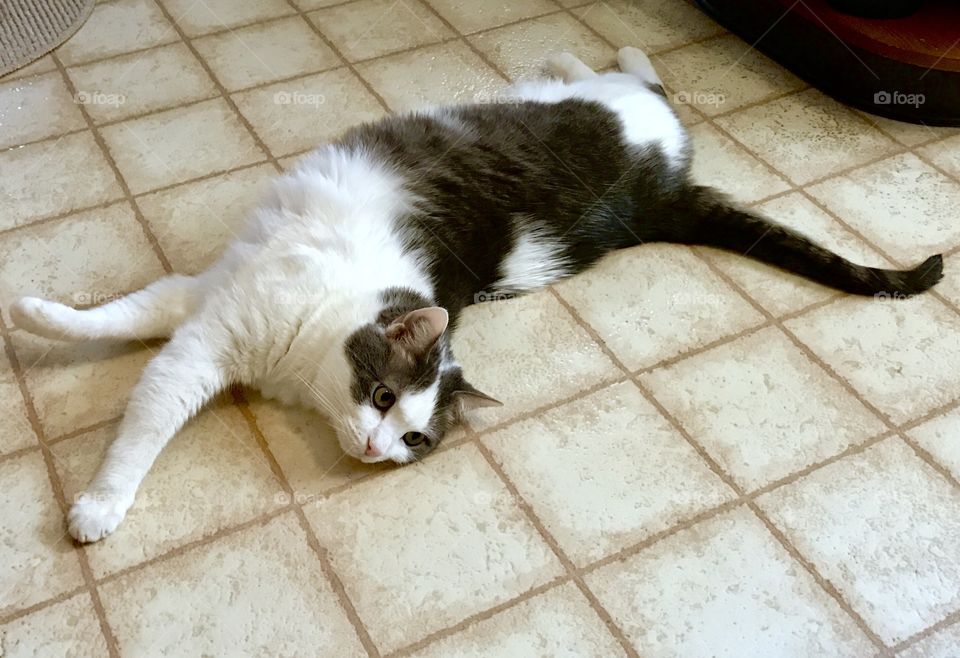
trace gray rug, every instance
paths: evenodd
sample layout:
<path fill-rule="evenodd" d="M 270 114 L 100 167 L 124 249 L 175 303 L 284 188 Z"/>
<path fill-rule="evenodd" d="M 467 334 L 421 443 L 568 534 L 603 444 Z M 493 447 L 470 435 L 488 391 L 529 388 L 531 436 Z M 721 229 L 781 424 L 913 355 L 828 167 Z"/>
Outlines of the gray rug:
<path fill-rule="evenodd" d="M 0 0 L 0 77 L 24 66 L 47 53 L 62 43 L 80 28 L 89 16 L 94 6 L 94 0 Z"/>

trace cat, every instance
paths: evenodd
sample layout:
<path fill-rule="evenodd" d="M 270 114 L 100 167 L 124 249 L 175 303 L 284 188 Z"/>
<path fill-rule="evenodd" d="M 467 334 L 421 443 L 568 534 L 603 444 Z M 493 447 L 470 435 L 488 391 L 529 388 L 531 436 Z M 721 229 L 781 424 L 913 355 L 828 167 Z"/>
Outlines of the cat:
<path fill-rule="evenodd" d="M 101 306 L 82 310 L 27 296 L 11 305 L 14 324 L 40 336 L 76 340 L 169 337 L 135 386 L 116 438 L 89 487 L 72 502 L 67 521 L 70 534 L 81 542 L 94 542 L 114 532 L 132 504 L 139 485 L 167 441 L 212 397 L 233 383 L 251 386 L 285 403 L 306 405 L 328 416 L 344 452 L 364 462 L 411 462 L 431 452 L 468 409 L 501 403 L 468 383 L 450 348 L 449 337 L 463 308 L 476 301 L 479 290 L 512 295 L 533 291 L 587 269 L 608 252 L 654 241 L 707 245 L 737 252 L 853 294 L 907 296 L 929 289 L 942 277 L 942 258 L 935 255 L 907 272 L 856 266 L 797 233 L 729 203 L 721 194 L 690 181 L 690 143 L 647 56 L 629 46 L 618 53 L 620 72 L 598 74 L 568 52 L 547 61 L 554 76 L 516 84 L 493 102 L 423 109 L 361 125 L 312 152 L 278 180 L 252 215 L 248 228 L 210 269 L 196 276 L 170 275 L 136 292 Z"/>

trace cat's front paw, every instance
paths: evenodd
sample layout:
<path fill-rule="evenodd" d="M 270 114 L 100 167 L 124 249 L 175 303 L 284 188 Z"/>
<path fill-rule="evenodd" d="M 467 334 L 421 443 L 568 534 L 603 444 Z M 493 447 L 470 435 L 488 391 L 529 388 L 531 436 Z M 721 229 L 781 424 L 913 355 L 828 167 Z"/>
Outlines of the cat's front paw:
<path fill-rule="evenodd" d="M 75 500 L 69 511 L 67 519 L 69 533 L 77 540 L 84 543 L 95 542 L 114 532 L 125 516 L 127 511 L 133 502 L 132 498 L 114 493 L 91 493 L 81 493 Z"/>

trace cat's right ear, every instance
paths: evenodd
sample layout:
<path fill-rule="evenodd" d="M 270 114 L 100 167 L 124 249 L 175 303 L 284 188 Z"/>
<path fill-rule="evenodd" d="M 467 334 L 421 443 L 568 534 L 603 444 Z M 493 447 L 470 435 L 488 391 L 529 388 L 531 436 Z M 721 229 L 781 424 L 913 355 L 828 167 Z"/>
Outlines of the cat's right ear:
<path fill-rule="evenodd" d="M 449 320 L 448 312 L 443 307 L 427 307 L 411 311 L 398 318 L 386 328 L 386 336 L 390 339 L 397 342 L 405 349 L 411 353 L 421 355 L 430 350 L 447 328 Z"/>

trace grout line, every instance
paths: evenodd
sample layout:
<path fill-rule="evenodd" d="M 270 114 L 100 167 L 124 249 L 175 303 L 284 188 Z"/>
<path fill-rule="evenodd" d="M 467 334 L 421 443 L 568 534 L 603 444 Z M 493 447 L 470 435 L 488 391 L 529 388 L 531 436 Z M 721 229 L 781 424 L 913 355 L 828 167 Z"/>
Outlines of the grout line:
<path fill-rule="evenodd" d="M 66 137 L 77 135 L 88 130 L 88 126 L 84 125 L 83 127 L 69 130 L 55 135 L 42 137 L 28 141 L 0 148 L 0 156 L 27 147 L 34 146 L 48 142 L 55 142 Z M 55 70 L 49 73 L 50 76 L 59 73 Z"/>
<path fill-rule="evenodd" d="M 893 653 L 899 653 L 905 649 L 938 632 L 954 625 L 960 623 L 960 611 L 954 611 L 936 623 L 918 632 L 895 645 L 892 649 Z"/>
<path fill-rule="evenodd" d="M 67 218 L 77 214 L 89 212 L 96 210 L 106 209 L 111 206 L 124 203 L 127 200 L 121 195 L 111 200 L 103 202 L 90 206 L 77 208 L 30 222 L 20 224 L 0 230 L 0 238 L 4 237 L 9 234 L 19 232 L 34 227 L 56 222 Z"/>
<path fill-rule="evenodd" d="M 148 224 L 139 206 L 131 193 L 130 189 L 104 139 L 85 106 L 79 103 L 78 108 L 91 132 L 94 139 L 112 171 L 123 193 L 124 197 L 133 210 L 135 218 L 164 270 L 168 274 L 172 272 L 172 267 L 161 249 L 158 241 Z M 56 53 L 54 52 L 51 57 L 62 77 L 71 96 L 75 98 L 78 94 L 76 87 Z"/>
<path fill-rule="evenodd" d="M 46 439 L 45 443 L 49 446 L 87 434 L 110 426 L 119 423 L 123 416 L 121 415 L 117 416 L 94 423 L 51 438 Z"/>
<path fill-rule="evenodd" d="M 26 607 L 17 609 L 7 614 L 0 617 L 0 627 L 4 626 L 19 619 L 52 606 L 63 602 L 80 594 L 89 593 L 89 589 L 85 584 L 70 590 L 62 593 L 52 598 L 44 600 Z"/>

